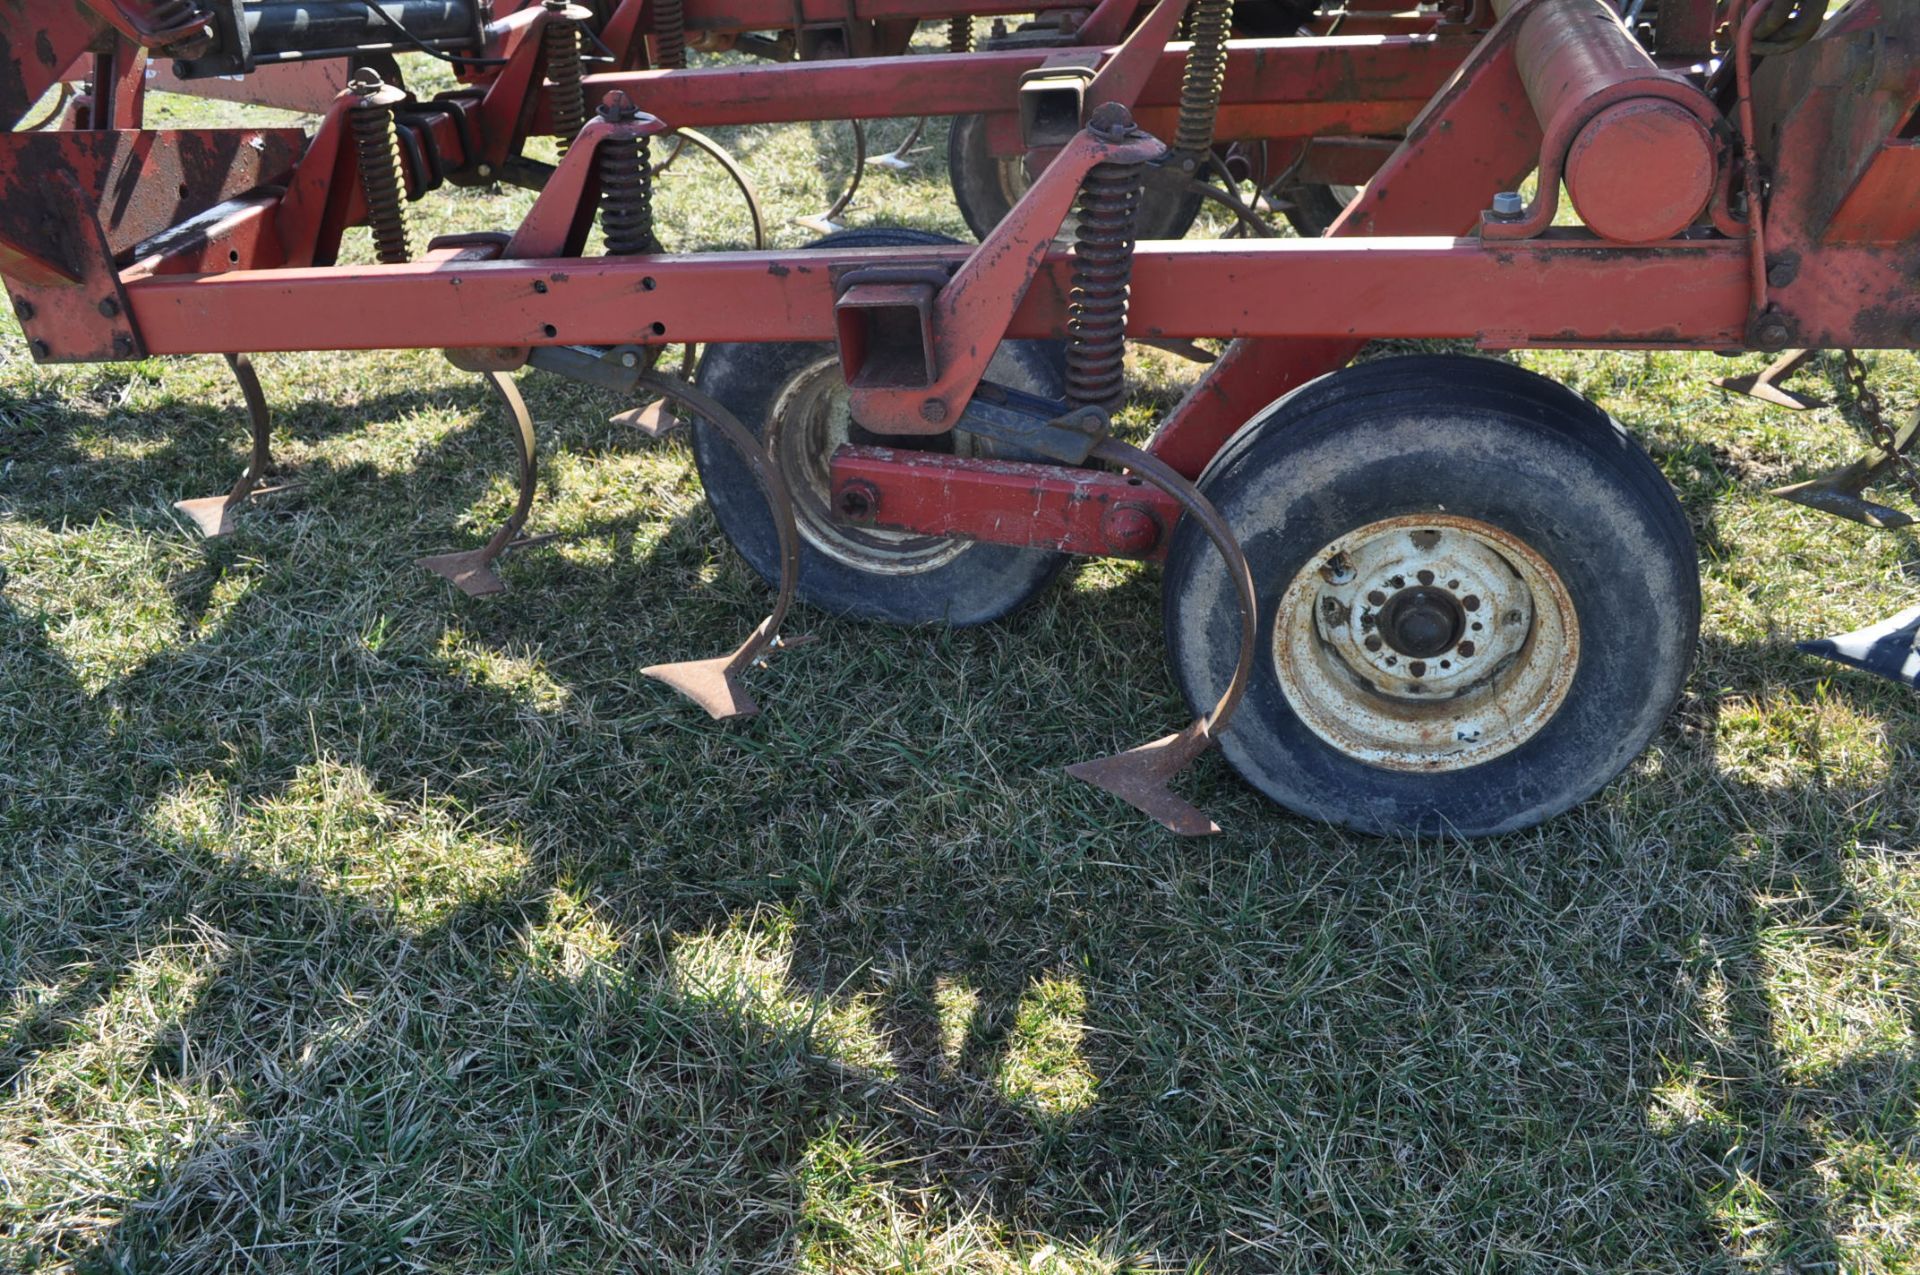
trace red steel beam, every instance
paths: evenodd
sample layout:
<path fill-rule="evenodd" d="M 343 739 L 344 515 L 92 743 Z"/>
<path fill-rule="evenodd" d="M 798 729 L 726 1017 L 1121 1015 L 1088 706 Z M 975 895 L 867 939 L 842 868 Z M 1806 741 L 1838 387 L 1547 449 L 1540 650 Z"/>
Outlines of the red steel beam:
<path fill-rule="evenodd" d="M 1507 244 L 1434 237 L 1142 244 L 1135 258 L 1129 333 L 1135 337 L 1468 338 L 1493 348 L 1545 345 L 1730 348 L 1742 346 L 1747 318 L 1743 243 L 1714 241 L 1632 248 L 1558 238 Z M 139 328 L 154 354 L 584 344 L 834 340 L 834 274 L 854 266 L 964 260 L 966 248 L 569 259 L 240 271 L 214 276 L 154 275 L 129 281 L 127 290 Z M 1007 335 L 1056 338 L 1065 332 L 1070 256 L 1051 252 Z"/>
<path fill-rule="evenodd" d="M 861 525 L 1092 555 L 1157 559 L 1165 556 L 1166 539 L 1183 511 L 1174 499 L 1139 479 L 1104 471 L 1033 463 L 965 459 L 929 453 L 847 445 L 836 452 L 831 466 L 835 510 Z"/>
<path fill-rule="evenodd" d="M 590 108 L 616 88 L 669 125 L 692 127 L 894 117 L 904 109 L 920 115 L 953 115 L 1010 111 L 1023 73 L 1038 68 L 1057 49 L 735 66 L 595 75 L 585 80 Z M 1466 39 L 1423 35 L 1232 41 L 1220 116 L 1222 128 L 1263 136 L 1304 136 L 1330 132 L 1398 132 L 1444 84 L 1473 45 Z M 1141 93 L 1136 116 L 1145 127 L 1156 110 L 1168 121 L 1177 106 L 1187 44 L 1174 42 L 1162 52 Z M 535 117 L 535 132 L 550 132 L 544 95 Z"/>

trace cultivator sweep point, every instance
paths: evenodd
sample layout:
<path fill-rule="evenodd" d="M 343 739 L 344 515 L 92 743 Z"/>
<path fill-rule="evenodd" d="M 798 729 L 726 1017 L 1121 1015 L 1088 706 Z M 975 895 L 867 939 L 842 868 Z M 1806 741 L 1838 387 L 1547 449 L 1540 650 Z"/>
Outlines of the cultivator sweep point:
<path fill-rule="evenodd" d="M 750 468 L 768 503 L 779 548 L 779 564 L 776 599 L 771 612 L 732 653 L 720 657 L 649 666 L 641 670 L 644 675 L 663 682 L 704 708 L 716 721 L 750 717 L 761 711 L 738 678 L 749 666 L 765 663 L 772 655 L 805 643 L 808 639 L 783 639 L 780 629 L 794 598 L 799 572 L 800 544 L 790 491 L 778 468 L 772 464 L 758 439 L 723 404 L 692 386 L 648 371 L 639 378 L 641 385 L 677 402 L 717 430 Z"/>
<path fill-rule="evenodd" d="M 1822 352 L 1810 350 L 1789 350 L 1760 373 L 1742 376 L 1719 378 L 1714 383 L 1717 387 L 1732 393 L 1749 396 L 1771 405 L 1797 411 L 1810 410 L 1824 405 L 1822 400 L 1786 389 L 1783 384 L 1798 372 L 1817 359 Z"/>
<path fill-rule="evenodd" d="M 254 498 L 288 489 L 288 484 L 269 486 L 261 485 L 274 468 L 271 452 L 271 416 L 264 392 L 250 359 L 245 354 L 228 354 L 226 359 L 240 386 L 249 416 L 251 453 L 247 467 L 225 495 L 176 501 L 173 506 L 188 516 L 205 538 L 212 538 L 228 534 L 233 530 L 232 515 L 237 507 Z"/>
<path fill-rule="evenodd" d="M 470 596 L 486 596 L 503 592 L 507 589 L 494 564 L 508 551 L 544 540 L 519 537 L 533 506 L 537 485 L 536 439 L 532 419 L 514 381 L 504 372 L 489 369 L 481 374 L 505 407 L 517 461 L 517 494 L 514 509 L 480 549 L 457 551 L 420 558 L 416 564 L 444 578 Z"/>
<path fill-rule="evenodd" d="M 1878 623 L 1840 636 L 1798 643 L 1796 648 L 1804 653 L 1835 661 L 1909 686 L 1920 687 L 1920 650 L 1916 650 L 1916 639 L 1920 637 L 1920 605 Z"/>
<path fill-rule="evenodd" d="M 1163 561 L 1167 640 L 1193 723 L 1155 742 L 1069 769 L 1181 834 L 1218 828 L 1167 784 L 1212 745 L 1257 789 L 1295 811 L 1374 831 L 1496 832 L 1540 821 L 1587 797 L 1651 739 L 1686 679 L 1700 611 L 1688 521 L 1654 465 L 1590 402 L 1504 362 L 1455 355 L 1352 361 L 1372 340 L 1462 340 L 1482 349 L 1766 351 L 1776 363 L 1722 387 L 1804 408 L 1780 383 L 1822 351 L 1920 347 L 1920 0 L 1670 0 L 1629 26 L 1611 0 L 1356 0 L 1326 15 L 1295 0 L 1027 0 L 1030 22 L 997 0 L 613 0 L 591 8 L 558 0 L 0 0 L 0 268 L 31 354 L 43 363 L 224 353 L 248 402 L 253 456 L 229 493 L 178 505 L 208 535 L 225 534 L 271 472 L 270 420 L 253 352 L 433 348 L 486 379 L 506 412 L 518 468 L 514 509 L 482 547 L 420 560 L 469 595 L 501 592 L 498 559 L 523 545 L 538 480 L 535 427 L 512 376 L 527 366 L 646 402 L 612 418 L 655 438 L 685 420 L 715 520 L 776 594 L 770 613 L 727 655 L 643 668 L 721 720 L 756 714 L 745 673 L 796 642 L 779 633 L 792 605 L 903 623 L 986 623 L 1034 598 L 1069 553 Z M 708 129 L 842 121 L 854 131 L 855 163 L 805 251 L 772 247 L 752 178 Z M 931 117 L 951 117 L 948 177 L 977 247 L 881 227 L 844 231 L 865 168 L 905 169 Z M 1913 522 L 1866 491 L 1889 474 L 1920 488 L 1906 456 L 1920 423 L 1888 429 L 1852 353 L 1845 364 L 1877 451 L 1777 494 L 1875 528 Z M 716 160 L 747 205 L 751 250 L 708 252 L 654 203 L 654 184 L 690 148 Z M 1170 349 L 1199 364 L 1198 381 L 1137 448 L 1112 436 L 1128 407 L 1127 343 Z M 417 242 L 407 208 L 444 184 L 536 190 L 518 224 Z M 316 127 L 146 128 L 150 86 L 312 112 Z M 1913 684 L 1914 611 L 1803 650 Z M 456 85 L 427 98 L 406 86 L 413 54 L 444 58 Z M 1233 218 L 1227 239 L 1178 243 L 1206 204 Z M 913 120 L 901 145 L 868 159 L 870 123 Z M 342 261 L 346 233 L 363 225 L 374 261 Z M 940 24 L 939 51 L 911 50 L 920 22 Z M 684 377 L 655 368 L 667 345 L 686 349 Z M 1643 621 L 1631 636 L 1598 618 L 1630 611 Z"/>

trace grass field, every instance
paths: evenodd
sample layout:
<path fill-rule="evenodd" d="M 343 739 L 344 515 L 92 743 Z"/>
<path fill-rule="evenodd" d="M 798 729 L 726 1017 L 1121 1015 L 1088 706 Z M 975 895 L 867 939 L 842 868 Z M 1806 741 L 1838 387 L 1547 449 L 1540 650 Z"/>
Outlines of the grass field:
<path fill-rule="evenodd" d="M 1852 628 L 1911 602 L 1917 545 L 1766 498 L 1765 488 L 1848 455 L 1859 421 L 1834 365 L 1807 378 L 1839 406 L 1799 417 L 1720 396 L 1707 378 L 1761 362 L 1669 355 L 1525 355 L 1620 416 L 1669 473 L 1698 529 L 1708 610 L 1699 664 L 1680 709 L 1646 756 L 1598 798 L 1533 833 L 1477 843 L 1356 839 L 1276 812 L 1210 757 L 1182 784 L 1229 832 L 1182 842 L 1059 770 L 1174 727 L 1183 714 L 1161 658 L 1156 568 L 1088 563 L 1011 622 L 978 631 L 892 630 L 798 615 L 821 642 L 752 675 L 763 717 L 722 727 L 636 674 L 642 664 L 725 651 L 764 610 L 767 592 L 716 533 L 683 441 L 649 444 L 607 421 L 623 404 L 533 373 L 522 379 L 546 447 L 533 530 L 558 538 L 509 560 L 507 596 L 471 601 L 409 564 L 421 553 L 476 544 L 511 502 L 503 428 L 481 384 L 432 354 L 262 357 L 292 491 L 261 501 L 229 539 L 203 544 L 169 502 L 222 490 L 243 463 L 243 408 L 219 359 L 41 369 L 8 317 L 0 336 L 0 1265 L 23 1271 L 1920 1271 L 1917 711 L 1910 693 L 1798 657 L 1790 639 Z M 846 171 L 844 126 L 729 132 L 791 246 Z M 850 220 L 955 231 L 938 121 L 912 174 L 872 173 Z M 692 163 L 662 181 L 662 234 L 670 246 L 740 243 L 745 219 Z M 508 227 L 529 196 L 449 192 L 417 207 L 418 229 Z M 1142 425 L 1193 373 L 1153 353 L 1136 366 Z M 1913 359 L 1871 360 L 1893 407 L 1913 407 Z"/>

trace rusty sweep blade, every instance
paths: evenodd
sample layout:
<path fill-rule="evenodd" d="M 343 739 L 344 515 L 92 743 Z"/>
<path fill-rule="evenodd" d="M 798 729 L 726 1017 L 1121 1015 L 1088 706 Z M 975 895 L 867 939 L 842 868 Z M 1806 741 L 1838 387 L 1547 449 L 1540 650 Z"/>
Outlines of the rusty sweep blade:
<path fill-rule="evenodd" d="M 793 601 L 799 569 L 799 540 L 788 487 L 759 440 L 723 405 L 693 385 L 650 370 L 640 374 L 638 383 L 712 424 L 745 461 L 768 500 L 780 550 L 780 570 L 775 603 L 770 613 L 732 653 L 724 656 L 643 667 L 642 674 L 670 686 L 705 709 L 716 721 L 752 717 L 760 710 L 738 678 L 745 669 L 779 651 L 802 644 L 806 639 L 783 641 L 778 630 Z"/>
<path fill-rule="evenodd" d="M 532 544 L 550 537 L 518 538 L 531 510 L 537 486 L 536 438 L 529 412 L 512 379 L 504 372 L 489 370 L 481 374 L 495 390 L 506 409 L 518 462 L 518 493 L 515 510 L 481 548 L 428 556 L 416 560 L 418 565 L 448 580 L 468 596 L 487 596 L 505 591 L 506 586 L 493 565 L 508 549 Z"/>
<path fill-rule="evenodd" d="M 263 488 L 260 483 L 273 467 L 270 447 L 271 417 L 261 384 L 246 354 L 230 354 L 225 357 L 241 388 L 249 415 L 251 435 L 251 454 L 248 467 L 225 495 L 179 500 L 172 505 L 187 516 L 207 539 L 229 534 L 233 529 L 232 512 L 247 499 L 286 489 L 286 484 Z"/>
<path fill-rule="evenodd" d="M 1222 830 L 1210 816 L 1171 791 L 1167 782 L 1205 751 L 1211 742 L 1204 719 L 1193 722 L 1182 731 L 1111 756 L 1070 765 L 1065 773 L 1117 796 L 1177 834 L 1187 836 L 1210 835 Z"/>
<path fill-rule="evenodd" d="M 1203 812 L 1171 791 L 1167 783 L 1201 754 L 1226 725 L 1243 697 L 1251 675 L 1256 639 L 1256 596 L 1249 566 L 1229 524 L 1194 485 L 1150 453 L 1106 437 L 1093 448 L 1092 456 L 1121 465 L 1174 497 L 1205 532 L 1224 561 L 1235 592 L 1240 621 L 1238 657 L 1234 673 L 1212 710 L 1180 732 L 1108 757 L 1067 766 L 1067 774 L 1116 795 L 1178 835 L 1195 836 L 1220 832 L 1219 825 Z"/>
<path fill-rule="evenodd" d="M 1760 373 L 1743 376 L 1719 378 L 1713 382 L 1717 387 L 1732 393 L 1745 395 L 1773 405 L 1793 410 L 1802 411 L 1823 406 L 1824 400 L 1785 389 L 1782 383 L 1817 357 L 1820 350 L 1789 350 Z"/>

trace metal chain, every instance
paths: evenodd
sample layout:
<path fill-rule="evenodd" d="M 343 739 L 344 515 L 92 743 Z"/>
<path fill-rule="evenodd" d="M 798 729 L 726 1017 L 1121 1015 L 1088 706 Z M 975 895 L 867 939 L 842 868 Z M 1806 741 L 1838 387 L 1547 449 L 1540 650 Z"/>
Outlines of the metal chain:
<path fill-rule="evenodd" d="M 1901 449 L 1895 431 L 1886 424 L 1880 398 L 1869 382 L 1867 366 L 1856 351 L 1850 348 L 1842 351 L 1846 378 L 1859 408 L 1866 421 L 1871 438 L 1887 457 L 1889 467 L 1894 471 L 1916 501 L 1920 501 L 1920 469 Z"/>

